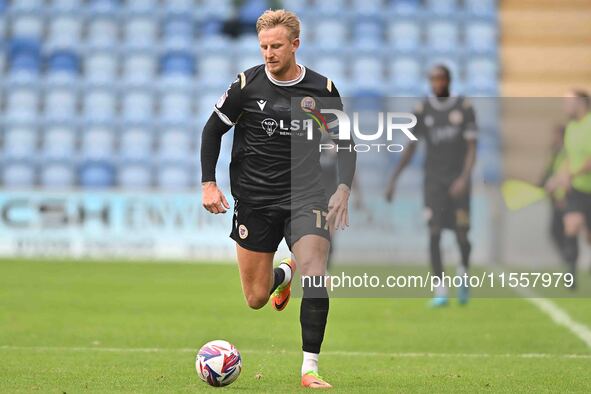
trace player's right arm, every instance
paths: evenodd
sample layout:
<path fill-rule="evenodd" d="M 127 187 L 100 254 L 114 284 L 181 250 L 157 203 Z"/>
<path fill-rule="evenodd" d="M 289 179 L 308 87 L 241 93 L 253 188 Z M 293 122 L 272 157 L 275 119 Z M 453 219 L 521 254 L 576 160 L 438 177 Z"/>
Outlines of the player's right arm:
<path fill-rule="evenodd" d="M 386 200 L 390 202 L 393 199 L 397 182 L 401 174 L 411 161 L 417 148 L 417 141 L 411 141 L 404 148 L 402 157 L 393 172 L 390 178 L 386 191 Z M 422 118 L 424 108 L 424 104 L 420 103 L 415 110 L 415 115 L 417 118 L 417 124 L 412 132 L 416 135 L 422 135 L 423 122 Z"/>
<path fill-rule="evenodd" d="M 212 213 L 225 213 L 230 207 L 228 202 L 223 193 L 218 187 L 216 182 L 215 171 L 221 148 L 221 142 L 223 135 L 233 127 L 242 113 L 242 89 L 245 84 L 245 78 L 244 74 L 240 74 L 238 79 L 232 83 L 228 89 L 220 98 L 214 107 L 214 111 L 207 122 L 202 132 L 201 145 L 202 196 L 202 203 L 205 209 Z"/>

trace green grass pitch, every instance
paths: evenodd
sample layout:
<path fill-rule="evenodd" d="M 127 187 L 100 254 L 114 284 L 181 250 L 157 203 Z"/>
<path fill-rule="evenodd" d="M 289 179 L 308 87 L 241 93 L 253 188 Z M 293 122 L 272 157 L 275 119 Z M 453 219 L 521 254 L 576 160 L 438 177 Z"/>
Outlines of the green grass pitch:
<path fill-rule="evenodd" d="M 65 262 L 36 262 L 20 260 L 2 260 L 0 266 L 0 393 L 36 392 L 45 393 L 116 392 L 167 393 L 223 390 L 227 392 L 301 392 L 299 385 L 300 351 L 299 300 L 295 298 L 284 312 L 278 313 L 268 306 L 258 311 L 249 310 L 243 301 L 237 269 L 234 265 Z M 591 392 L 591 349 L 564 327 L 559 326 L 528 301 L 517 299 L 475 299 L 465 308 L 453 303 L 447 309 L 433 310 L 426 308 L 426 299 L 333 299 L 320 365 L 322 375 L 336 387 L 331 392 L 471 392 Z M 237 346 L 243 356 L 243 372 L 235 383 L 224 389 L 211 388 L 198 379 L 194 367 L 195 353 L 202 344 L 213 339 L 226 339 Z M 591 299 L 561 299 L 554 301 L 579 322 L 591 327 Z"/>

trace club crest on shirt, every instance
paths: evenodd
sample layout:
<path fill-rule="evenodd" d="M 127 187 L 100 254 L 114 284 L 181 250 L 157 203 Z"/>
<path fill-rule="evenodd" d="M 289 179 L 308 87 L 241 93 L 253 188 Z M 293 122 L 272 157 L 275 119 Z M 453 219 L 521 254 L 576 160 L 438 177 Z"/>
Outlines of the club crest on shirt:
<path fill-rule="evenodd" d="M 240 226 L 239 224 L 238 231 L 239 237 L 242 239 L 246 239 L 248 236 L 248 230 L 245 225 L 241 224 Z"/>
<path fill-rule="evenodd" d="M 316 102 L 314 98 L 307 96 L 309 97 L 304 97 L 301 101 L 301 107 L 304 112 L 311 112 L 316 109 Z"/>
<path fill-rule="evenodd" d="M 432 127 L 434 124 L 434 120 L 432 116 L 428 115 L 426 117 L 425 115 L 424 122 L 425 126 L 430 127 Z"/>
<path fill-rule="evenodd" d="M 278 123 L 275 119 L 269 118 L 265 118 L 261 123 L 261 125 L 263 129 L 269 135 L 267 136 L 272 136 L 277 128 L 278 127 Z"/>
<path fill-rule="evenodd" d="M 463 120 L 463 116 L 461 111 L 457 110 L 453 110 L 455 111 L 451 111 L 449 115 L 449 121 L 452 125 L 456 126 L 461 124 Z"/>

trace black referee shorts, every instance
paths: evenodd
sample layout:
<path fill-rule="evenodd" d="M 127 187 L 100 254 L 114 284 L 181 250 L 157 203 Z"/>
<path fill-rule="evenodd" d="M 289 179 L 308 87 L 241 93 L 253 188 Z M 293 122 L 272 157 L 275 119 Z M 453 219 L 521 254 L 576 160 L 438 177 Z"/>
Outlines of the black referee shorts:
<path fill-rule="evenodd" d="M 591 193 L 586 193 L 575 189 L 571 189 L 568 193 L 566 197 L 566 204 L 565 211 L 566 213 L 573 212 L 579 212 L 584 215 L 587 227 L 591 229 Z"/>
<path fill-rule="evenodd" d="M 449 192 L 449 185 L 441 184 L 430 184 L 426 183 L 424 190 L 425 213 L 430 228 L 461 230 L 468 230 L 470 227 L 470 203 L 471 195 L 470 190 L 466 193 L 458 198 L 453 198 Z"/>
<path fill-rule="evenodd" d="M 262 207 L 246 203 L 242 201 L 235 201 L 231 232 L 230 237 L 238 244 L 245 249 L 258 252 L 275 252 L 284 237 L 290 250 L 295 242 L 305 235 L 319 235 L 330 241 L 330 235 L 326 218 L 328 209 L 327 202 L 322 199 L 314 199 L 297 208 L 291 209 L 275 207 Z"/>

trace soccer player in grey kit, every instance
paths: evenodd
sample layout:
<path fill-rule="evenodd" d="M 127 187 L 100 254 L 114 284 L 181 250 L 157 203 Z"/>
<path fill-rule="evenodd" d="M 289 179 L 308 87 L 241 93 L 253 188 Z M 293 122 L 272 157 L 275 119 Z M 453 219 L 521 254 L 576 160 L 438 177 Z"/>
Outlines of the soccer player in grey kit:
<path fill-rule="evenodd" d="M 428 220 L 430 239 L 429 251 L 433 276 L 443 277 L 443 267 L 440 248 L 441 233 L 444 228 L 454 230 L 461 256 L 461 264 L 457 274 L 462 275 L 468 271 L 471 246 L 468 236 L 470 224 L 470 205 L 471 175 L 476 156 L 477 127 L 474 110 L 470 101 L 463 97 L 450 97 L 451 73 L 445 65 L 438 65 L 432 68 L 429 77 L 433 95 L 420 103 L 415 111 L 418 122 L 414 130 L 415 136 L 426 143 L 426 159 L 424 165 L 424 195 L 425 213 Z M 412 158 L 417 146 L 414 140 L 404 150 L 403 156 L 392 174 L 385 196 L 389 202 L 393 199 L 396 184 L 400 175 Z M 439 307 L 449 304 L 447 290 L 443 285 L 436 288 L 434 296 L 430 306 Z M 458 289 L 458 297 L 460 304 L 467 304 L 469 296 L 468 288 L 464 286 Z"/>
<path fill-rule="evenodd" d="M 304 276 L 324 276 L 330 244 L 330 227 L 344 229 L 348 224 L 348 202 L 355 169 L 355 151 L 340 150 L 338 154 L 338 187 L 328 199 L 322 184 L 319 145 L 322 132 L 327 132 L 339 146 L 337 117 L 326 116 L 324 127 L 315 130 L 313 141 L 305 141 L 298 137 L 298 130 L 287 126 L 299 114 L 291 100 L 299 102 L 302 110 L 343 109 L 339 93 L 331 80 L 297 63 L 295 55 L 300 43 L 300 22 L 293 13 L 282 10 L 265 12 L 256 23 L 261 52 L 265 63 L 242 72 L 218 101 L 203 131 L 201 149 L 203 206 L 211 213 L 225 213 L 230 206 L 215 181 L 215 171 L 222 135 L 235 126 L 230 169 L 231 190 L 235 203 L 230 237 L 236 242 L 237 257 L 243 291 L 248 305 L 254 309 L 262 308 L 271 299 L 275 309 L 282 312 L 290 298 L 290 287 L 296 263 Z M 303 358 L 301 373 L 301 386 L 312 388 L 330 388 L 330 384 L 318 375 L 318 360 L 330 306 L 326 287 L 316 288 L 304 285 L 300 312 Z M 284 259 L 275 269 L 272 262 L 278 246 L 284 237 L 295 259 Z"/>

